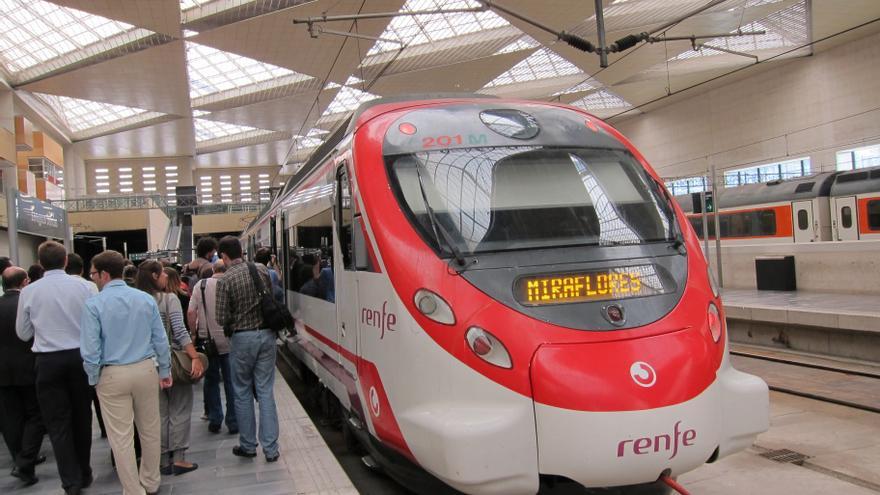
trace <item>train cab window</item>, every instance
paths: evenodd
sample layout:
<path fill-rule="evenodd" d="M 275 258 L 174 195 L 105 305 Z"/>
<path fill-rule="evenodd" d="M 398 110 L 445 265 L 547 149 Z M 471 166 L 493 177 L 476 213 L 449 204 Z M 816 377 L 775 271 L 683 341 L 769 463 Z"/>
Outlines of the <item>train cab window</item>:
<path fill-rule="evenodd" d="M 872 200 L 867 202 L 867 212 L 868 226 L 869 230 L 874 231 L 880 231 L 880 200 Z"/>
<path fill-rule="evenodd" d="M 344 269 L 349 270 L 354 270 L 352 243 L 352 200 L 349 179 L 344 165 L 337 171 L 336 202 L 335 206 L 336 212 L 337 229 L 343 261 Z"/>
<path fill-rule="evenodd" d="M 848 229 L 852 228 L 853 223 L 852 214 L 852 209 L 848 206 L 844 206 L 841 210 L 841 224 L 843 228 Z"/>
<path fill-rule="evenodd" d="M 807 230 L 809 227 L 809 215 L 807 209 L 801 209 L 797 211 L 798 227 L 799 230 Z"/>

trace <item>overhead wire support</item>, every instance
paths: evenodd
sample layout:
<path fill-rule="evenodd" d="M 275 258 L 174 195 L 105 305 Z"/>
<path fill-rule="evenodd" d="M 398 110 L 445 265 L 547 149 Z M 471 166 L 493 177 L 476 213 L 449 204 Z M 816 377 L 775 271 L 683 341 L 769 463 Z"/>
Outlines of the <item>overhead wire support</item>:
<path fill-rule="evenodd" d="M 563 41 L 573 47 L 586 52 L 593 53 L 597 51 L 597 47 L 589 41 L 579 36 L 563 31 L 558 31 L 554 29 L 509 9 L 489 0 L 477 0 L 487 7 L 506 14 L 556 36 L 559 40 Z"/>
<path fill-rule="evenodd" d="M 392 18 L 402 16 L 437 15 L 460 13 L 478 13 L 488 11 L 488 6 L 481 7 L 454 9 L 412 11 L 407 11 L 376 13 L 341 15 L 327 16 L 329 15 L 311 16 L 307 18 L 293 18 L 292 24 L 309 24 L 326 22 L 359 20 Z"/>

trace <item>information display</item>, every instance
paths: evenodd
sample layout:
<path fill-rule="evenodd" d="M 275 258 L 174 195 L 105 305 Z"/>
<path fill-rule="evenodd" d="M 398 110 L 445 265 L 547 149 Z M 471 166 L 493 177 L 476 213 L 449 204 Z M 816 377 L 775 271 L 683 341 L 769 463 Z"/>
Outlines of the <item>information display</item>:
<path fill-rule="evenodd" d="M 515 284 L 514 291 L 517 301 L 522 304 L 532 306 L 629 298 L 660 294 L 666 292 L 662 286 L 653 265 L 641 265 L 628 267 L 614 268 L 605 270 L 529 276 L 518 279 Z"/>

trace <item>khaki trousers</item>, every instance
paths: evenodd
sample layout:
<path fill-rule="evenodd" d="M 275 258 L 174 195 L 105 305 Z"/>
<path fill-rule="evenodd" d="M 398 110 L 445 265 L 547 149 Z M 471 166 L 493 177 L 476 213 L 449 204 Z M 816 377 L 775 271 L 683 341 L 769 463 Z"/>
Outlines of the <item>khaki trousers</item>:
<path fill-rule="evenodd" d="M 160 451 L 159 392 L 159 380 L 153 359 L 147 359 L 138 363 L 127 365 L 103 367 L 96 390 L 101 404 L 110 445 L 116 460 L 117 473 L 123 488 L 123 495 L 142 495 L 146 492 L 157 492 L 161 481 L 159 465 Z M 142 456 L 139 474 L 136 462 L 134 447 L 134 424 L 137 424 L 142 450 Z"/>

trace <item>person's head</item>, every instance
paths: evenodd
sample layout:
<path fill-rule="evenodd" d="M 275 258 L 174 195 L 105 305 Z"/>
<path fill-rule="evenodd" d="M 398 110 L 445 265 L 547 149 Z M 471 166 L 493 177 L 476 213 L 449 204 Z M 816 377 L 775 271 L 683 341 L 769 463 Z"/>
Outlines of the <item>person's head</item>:
<path fill-rule="evenodd" d="M 225 273 L 227 269 L 227 265 L 221 260 L 219 260 L 213 263 L 213 273 L 216 275 Z"/>
<path fill-rule="evenodd" d="M 10 265 L 2 271 L 2 282 L 5 290 L 18 290 L 23 288 L 30 281 L 27 272 L 22 268 Z"/>
<path fill-rule="evenodd" d="M 263 264 L 267 266 L 269 265 L 271 258 L 271 249 L 268 247 L 261 247 L 256 250 L 254 258 L 254 262 Z"/>
<path fill-rule="evenodd" d="M 213 276 L 214 272 L 212 264 L 208 263 L 204 263 L 200 268 L 197 275 L 199 280 L 209 278 Z"/>
<path fill-rule="evenodd" d="M 123 257 L 119 252 L 112 250 L 105 250 L 91 259 L 92 268 L 89 274 L 92 281 L 101 289 L 113 280 L 121 279 L 125 268 L 125 262 Z"/>
<path fill-rule="evenodd" d="M 64 269 L 67 262 L 67 253 L 63 245 L 55 241 L 48 240 L 40 244 L 38 248 L 38 257 L 39 263 L 45 270 Z"/>
<path fill-rule="evenodd" d="M 203 237 L 198 240 L 196 247 L 196 253 L 198 257 L 203 258 L 209 260 L 213 257 L 214 252 L 218 249 L 218 243 L 217 239 L 211 236 Z"/>
<path fill-rule="evenodd" d="M 182 284 L 180 276 L 178 271 L 171 267 L 165 267 L 164 271 L 167 276 L 167 281 L 164 290 L 166 292 L 173 293 L 179 295 L 185 295 L 186 293 L 182 288 Z"/>
<path fill-rule="evenodd" d="M 68 253 L 67 258 L 67 264 L 65 270 L 67 274 L 75 276 L 83 276 L 84 261 L 78 254 L 72 253 Z"/>
<path fill-rule="evenodd" d="M 126 264 L 123 270 L 123 280 L 129 281 L 133 283 L 136 277 L 138 272 L 138 268 L 133 264 Z"/>
<path fill-rule="evenodd" d="M 155 260 L 148 260 L 140 263 L 135 281 L 135 287 L 148 293 L 155 296 L 158 293 L 164 291 L 168 277 L 165 273 L 161 263 Z"/>
<path fill-rule="evenodd" d="M 234 236 L 225 236 L 219 241 L 218 248 L 218 253 L 225 262 L 233 261 L 242 257 L 242 249 L 238 238 Z"/>
<path fill-rule="evenodd" d="M 0 256 L 0 274 L 2 274 L 5 270 L 13 265 L 9 257 L 5 256 Z M 0 277 L 0 280 L 2 280 L 2 277 Z M 5 288 L 5 284 L 3 287 Z"/>
<path fill-rule="evenodd" d="M 27 274 L 31 282 L 36 281 L 43 277 L 45 270 L 40 264 L 33 264 L 28 269 Z"/>

